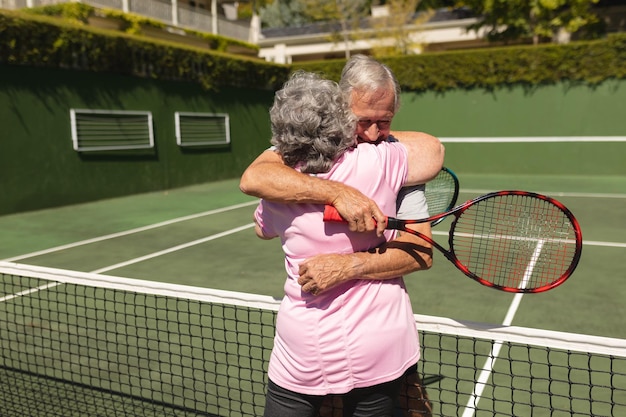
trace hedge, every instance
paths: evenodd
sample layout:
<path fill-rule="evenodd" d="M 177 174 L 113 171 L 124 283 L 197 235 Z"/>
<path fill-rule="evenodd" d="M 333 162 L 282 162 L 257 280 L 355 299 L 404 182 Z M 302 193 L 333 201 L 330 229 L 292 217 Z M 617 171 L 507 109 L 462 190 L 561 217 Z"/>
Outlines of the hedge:
<path fill-rule="evenodd" d="M 165 41 L 151 40 L 138 36 L 92 28 L 75 21 L 80 19 L 61 19 L 15 12 L 1 11 L 0 16 L 0 63 L 111 72 L 157 79 L 196 82 L 206 89 L 217 89 L 221 86 L 247 87 L 267 90 L 279 88 L 292 70 L 303 69 L 322 73 L 329 78 L 338 80 L 345 60 L 331 60 L 296 63 L 290 66 L 268 63 L 259 59 L 201 49 Z M 494 88 L 509 85 L 525 85 L 529 87 L 565 81 L 594 85 L 609 79 L 626 79 L 626 34 L 618 33 L 601 40 L 574 42 L 564 45 L 515 46 L 423 54 L 380 59 L 395 72 L 403 91 L 444 91 L 453 89 Z"/>
<path fill-rule="evenodd" d="M 89 27 L 71 20 L 61 20 L 53 17 L 29 15 L 25 13 L 1 11 L 0 19 L 0 63 L 41 67 L 61 68 L 100 72 L 111 72 L 155 79 L 194 82 L 209 90 L 225 86 L 254 88 L 268 90 L 275 89 L 283 83 L 290 69 L 286 66 L 268 63 L 263 60 L 203 49 L 165 41 L 153 40 L 133 35 Z"/>
<path fill-rule="evenodd" d="M 580 82 L 592 85 L 598 84 L 608 79 L 626 79 L 626 34 L 612 34 L 605 39 L 585 42 L 574 42 L 564 45 L 517 46 L 434 53 L 380 59 L 394 72 L 404 91 L 443 91 L 455 89 L 469 89 L 478 88 L 491 89 L 513 84 L 520 85 L 535 86 L 565 81 Z M 339 80 L 345 60 L 305 62 L 292 65 L 292 70 L 299 69 L 323 73 L 329 78 Z"/>

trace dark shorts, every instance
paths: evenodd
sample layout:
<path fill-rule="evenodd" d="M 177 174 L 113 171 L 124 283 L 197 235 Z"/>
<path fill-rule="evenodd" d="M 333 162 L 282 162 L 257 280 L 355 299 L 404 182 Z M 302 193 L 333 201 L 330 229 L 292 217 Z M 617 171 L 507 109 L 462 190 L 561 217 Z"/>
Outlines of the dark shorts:
<path fill-rule="evenodd" d="M 366 388 L 357 388 L 340 396 L 343 404 L 343 416 L 364 417 L 392 417 L 403 377 L 396 380 Z M 323 402 L 326 396 L 305 395 L 284 389 L 269 380 L 264 417 L 317 417 Z"/>

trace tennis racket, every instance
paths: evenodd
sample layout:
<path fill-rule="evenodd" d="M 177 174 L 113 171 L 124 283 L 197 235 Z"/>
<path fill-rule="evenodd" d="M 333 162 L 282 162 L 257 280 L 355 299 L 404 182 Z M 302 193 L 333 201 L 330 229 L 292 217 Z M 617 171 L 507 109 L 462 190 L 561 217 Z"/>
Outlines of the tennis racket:
<path fill-rule="evenodd" d="M 459 192 L 459 181 L 455 173 L 444 166 L 437 176 L 432 180 L 425 184 L 425 196 L 430 216 L 437 214 L 446 212 L 452 209 L 456 204 Z M 435 226 L 444 220 L 446 217 L 441 217 L 431 222 L 431 226 Z"/>
<path fill-rule="evenodd" d="M 572 213 L 560 202 L 547 196 L 525 191 L 500 191 L 487 194 L 466 202 L 446 212 L 418 220 L 401 220 L 388 217 L 386 228 L 400 230 L 419 236 L 436 248 L 464 274 L 483 285 L 511 293 L 539 293 L 555 288 L 570 277 L 578 264 L 582 250 L 582 233 L 578 222 Z M 406 227 L 410 224 L 430 222 L 451 215 L 455 215 L 448 236 L 449 249 L 445 249 L 431 238 Z M 324 221 L 344 221 L 333 206 L 325 206 Z"/>

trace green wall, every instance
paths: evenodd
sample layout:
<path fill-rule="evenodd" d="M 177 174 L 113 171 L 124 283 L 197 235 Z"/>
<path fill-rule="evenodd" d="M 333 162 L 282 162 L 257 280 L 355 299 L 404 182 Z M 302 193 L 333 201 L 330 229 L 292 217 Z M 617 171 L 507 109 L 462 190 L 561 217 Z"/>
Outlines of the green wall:
<path fill-rule="evenodd" d="M 273 99 L 273 91 L 223 88 L 219 91 L 204 91 L 196 84 L 156 81 L 121 75 L 0 65 L 0 205 L 0 214 L 64 205 L 124 195 L 172 188 L 198 183 L 239 176 L 252 159 L 269 145 L 270 130 L 267 112 Z M 130 152 L 75 152 L 72 147 L 69 108 L 152 111 L 156 149 Z M 175 144 L 174 111 L 229 113 L 230 118 L 231 146 L 183 149 Z"/>
<path fill-rule="evenodd" d="M 177 187 L 239 176 L 250 162 L 269 145 L 270 132 L 268 110 L 273 99 L 273 92 L 238 88 L 223 88 L 218 91 L 204 91 L 196 84 L 159 81 L 121 75 L 0 65 L 0 215 Z M 626 118 L 624 114 L 626 99 L 626 81 L 610 80 L 594 87 L 566 83 L 530 88 L 515 86 L 493 90 L 458 90 L 442 93 L 402 93 L 402 106 L 393 124 L 393 129 L 425 131 L 441 138 L 559 136 L 626 136 Z M 593 175 L 626 176 L 626 142 L 600 143 L 446 143 L 446 164 L 460 174 Z M 78 153 L 72 149 L 69 113 L 70 108 L 152 111 L 156 146 L 152 151 Z M 229 113 L 232 145 L 197 149 L 182 149 L 175 144 L 174 111 Z"/>
<path fill-rule="evenodd" d="M 596 86 L 566 83 L 529 88 L 518 86 L 500 88 L 493 91 L 479 90 L 458 90 L 442 93 L 403 93 L 401 108 L 393 123 L 393 128 L 397 130 L 417 130 L 427 132 L 441 138 L 502 137 L 626 136 L 626 80 L 610 80 Z M 584 175 L 626 175 L 626 142 L 530 143 L 446 143 L 446 165 L 461 173 L 484 173 Z"/>

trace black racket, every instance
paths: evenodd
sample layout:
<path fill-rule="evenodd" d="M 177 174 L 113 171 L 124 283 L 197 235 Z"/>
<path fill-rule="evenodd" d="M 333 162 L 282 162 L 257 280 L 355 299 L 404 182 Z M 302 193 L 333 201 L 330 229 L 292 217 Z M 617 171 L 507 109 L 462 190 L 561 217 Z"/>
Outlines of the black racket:
<path fill-rule="evenodd" d="M 538 293 L 557 287 L 572 275 L 579 261 L 582 250 L 582 233 L 578 222 L 572 213 L 560 202 L 547 196 L 525 191 L 500 191 L 487 194 L 466 202 L 449 211 L 418 220 L 401 220 L 388 217 L 386 228 L 401 230 L 419 236 L 441 251 L 455 266 L 467 276 L 486 286 L 513 293 Z M 450 228 L 448 241 L 450 249 L 446 249 L 429 237 L 406 227 L 407 224 L 430 222 L 453 214 L 455 218 Z M 344 221 L 332 206 L 326 206 L 324 221 Z"/>
<path fill-rule="evenodd" d="M 425 184 L 425 196 L 428 207 L 428 211 L 430 216 L 441 213 L 447 212 L 453 208 L 456 204 L 459 192 L 459 180 L 453 171 L 444 166 L 437 176 L 432 180 Z M 445 216 L 431 221 L 431 226 L 435 226 L 444 220 Z"/>

